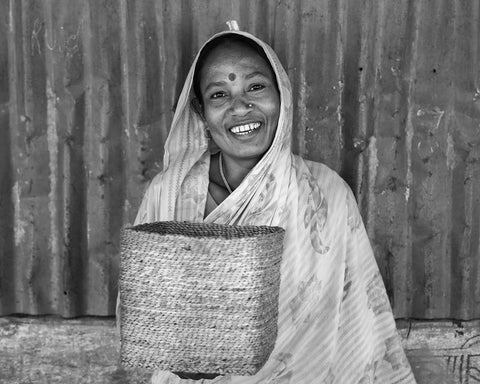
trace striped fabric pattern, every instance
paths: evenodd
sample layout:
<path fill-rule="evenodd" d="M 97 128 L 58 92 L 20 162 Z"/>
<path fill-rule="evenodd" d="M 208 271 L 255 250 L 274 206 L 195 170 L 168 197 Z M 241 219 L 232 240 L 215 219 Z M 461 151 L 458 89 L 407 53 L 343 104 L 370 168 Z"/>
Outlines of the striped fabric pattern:
<path fill-rule="evenodd" d="M 152 180 L 137 215 L 136 224 L 164 220 L 174 220 L 243 225 L 278 225 L 286 229 L 282 267 L 279 305 L 278 334 L 275 348 L 265 366 L 253 377 L 228 376 L 202 381 L 182 380 L 171 372 L 156 371 L 152 378 L 152 383 L 185 383 L 192 382 L 259 384 L 276 383 L 280 384 L 323 383 L 327 384 L 372 383 L 415 383 L 410 366 L 403 351 L 383 283 L 353 195 L 346 183 L 333 171 L 321 164 L 307 161 L 291 153 L 292 105 L 290 82 L 276 55 L 269 46 L 248 33 L 230 31 L 217 34 L 236 33 L 254 40 L 264 49 L 276 75 L 281 97 L 281 110 L 276 134 L 272 146 L 235 191 L 204 219 L 203 214 L 206 202 L 210 156 L 203 121 L 191 107 L 192 81 L 196 59 L 190 71 L 180 98 L 165 149 L 164 170 Z"/>

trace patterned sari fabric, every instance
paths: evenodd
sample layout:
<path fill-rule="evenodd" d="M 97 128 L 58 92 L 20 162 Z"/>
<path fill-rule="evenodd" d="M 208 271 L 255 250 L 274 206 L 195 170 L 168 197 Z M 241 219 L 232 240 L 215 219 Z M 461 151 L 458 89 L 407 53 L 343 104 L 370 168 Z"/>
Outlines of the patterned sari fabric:
<path fill-rule="evenodd" d="M 263 48 L 275 73 L 280 93 L 281 109 L 275 138 L 270 148 L 237 189 L 205 218 L 204 213 L 209 180 L 210 153 L 204 131 L 204 123 L 192 106 L 192 82 L 196 59 L 185 82 L 165 147 L 164 170 L 154 178 L 145 195 L 137 216 L 136 224 L 164 220 L 169 220 L 244 225 L 265 225 L 280 226 L 286 229 L 282 266 L 279 304 L 278 335 L 275 347 L 265 366 L 254 376 L 219 376 L 208 383 L 289 383 L 293 384 L 310 383 L 340 384 L 359 383 L 415 383 L 414 379 L 400 342 L 387 296 L 354 197 L 345 182 L 334 172 L 323 165 L 305 160 L 291 153 L 292 105 L 291 84 L 276 55 L 269 46 L 248 33 L 232 31 L 218 34 L 237 33 L 253 40 Z M 172 373 L 157 371 L 151 380 L 155 383 L 186 383 L 195 381 L 181 379 Z"/>

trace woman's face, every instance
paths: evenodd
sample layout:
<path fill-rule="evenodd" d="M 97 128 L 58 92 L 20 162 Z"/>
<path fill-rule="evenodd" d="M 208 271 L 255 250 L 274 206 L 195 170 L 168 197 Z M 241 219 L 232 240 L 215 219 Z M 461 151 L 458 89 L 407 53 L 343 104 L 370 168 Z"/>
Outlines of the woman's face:
<path fill-rule="evenodd" d="M 274 138 L 277 126 L 280 108 L 280 99 L 276 84 L 275 77 L 269 64 L 256 52 L 252 48 L 240 43 L 234 43 L 215 48 L 208 56 L 200 72 L 200 88 L 203 104 L 203 114 L 214 141 L 226 156 L 239 160 L 251 160 L 258 161 L 269 148 Z"/>

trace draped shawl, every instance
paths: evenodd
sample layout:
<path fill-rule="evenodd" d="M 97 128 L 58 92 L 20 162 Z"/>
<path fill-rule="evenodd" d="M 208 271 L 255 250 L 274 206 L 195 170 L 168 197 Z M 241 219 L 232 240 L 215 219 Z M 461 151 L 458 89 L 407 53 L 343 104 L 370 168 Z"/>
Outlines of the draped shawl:
<path fill-rule="evenodd" d="M 347 384 L 352 383 L 415 383 L 412 372 L 401 345 L 386 292 L 353 195 L 344 181 L 333 171 L 324 165 L 305 160 L 291 153 L 292 117 L 292 98 L 290 82 L 277 56 L 269 46 L 250 34 L 239 31 L 227 31 L 213 36 L 209 41 L 223 34 L 239 34 L 252 40 L 263 48 L 275 74 L 280 94 L 281 106 L 276 133 L 271 147 L 238 187 L 214 210 L 203 218 L 208 189 L 210 157 L 208 140 L 204 133 L 204 122 L 192 106 L 193 91 L 192 84 L 197 56 L 190 70 L 180 97 L 165 147 L 163 169 L 152 181 L 146 192 L 137 216 L 136 224 L 164 220 L 171 220 L 239 225 L 264 225 L 281 226 L 286 230 L 282 265 L 279 304 L 278 335 L 275 347 L 265 366 L 254 376 L 220 376 L 207 383 L 301 383 Z M 170 372 L 156 371 L 151 379 L 155 383 L 189 383 Z"/>

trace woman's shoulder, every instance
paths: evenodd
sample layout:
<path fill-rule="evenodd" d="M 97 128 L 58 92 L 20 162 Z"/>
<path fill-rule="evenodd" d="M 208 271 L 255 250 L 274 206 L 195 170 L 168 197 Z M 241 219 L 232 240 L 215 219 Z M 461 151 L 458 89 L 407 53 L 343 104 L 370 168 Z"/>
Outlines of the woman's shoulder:
<path fill-rule="evenodd" d="M 150 193 L 160 188 L 162 184 L 164 172 L 162 171 L 161 171 L 155 175 L 150 181 L 149 180 L 145 189 L 145 193 Z"/>
<path fill-rule="evenodd" d="M 304 159 L 297 155 L 294 155 L 295 168 L 296 168 L 298 177 L 308 177 L 312 183 L 316 184 L 327 194 L 338 195 L 339 192 L 350 193 L 350 187 L 339 174 L 328 166 L 322 163 Z"/>
<path fill-rule="evenodd" d="M 163 174 L 163 172 L 160 172 L 152 178 L 146 187 L 144 192 L 142 201 L 138 210 L 134 225 L 156 221 L 160 207 L 159 208 L 158 202 L 160 201 L 159 197 L 161 193 L 161 189 Z"/>
<path fill-rule="evenodd" d="M 160 171 L 151 179 L 149 187 L 150 186 L 152 186 L 161 184 L 163 178 L 164 172 L 162 171 Z"/>
<path fill-rule="evenodd" d="M 362 222 L 355 197 L 350 187 L 344 179 L 335 171 L 326 165 L 321 163 L 303 159 L 295 155 L 295 166 L 297 170 L 297 178 L 301 186 L 303 180 L 307 179 L 311 190 L 318 189 L 325 200 L 329 212 L 329 216 L 338 218 L 343 216 L 342 211 L 346 216 L 348 225 L 353 232 L 360 227 Z"/>

